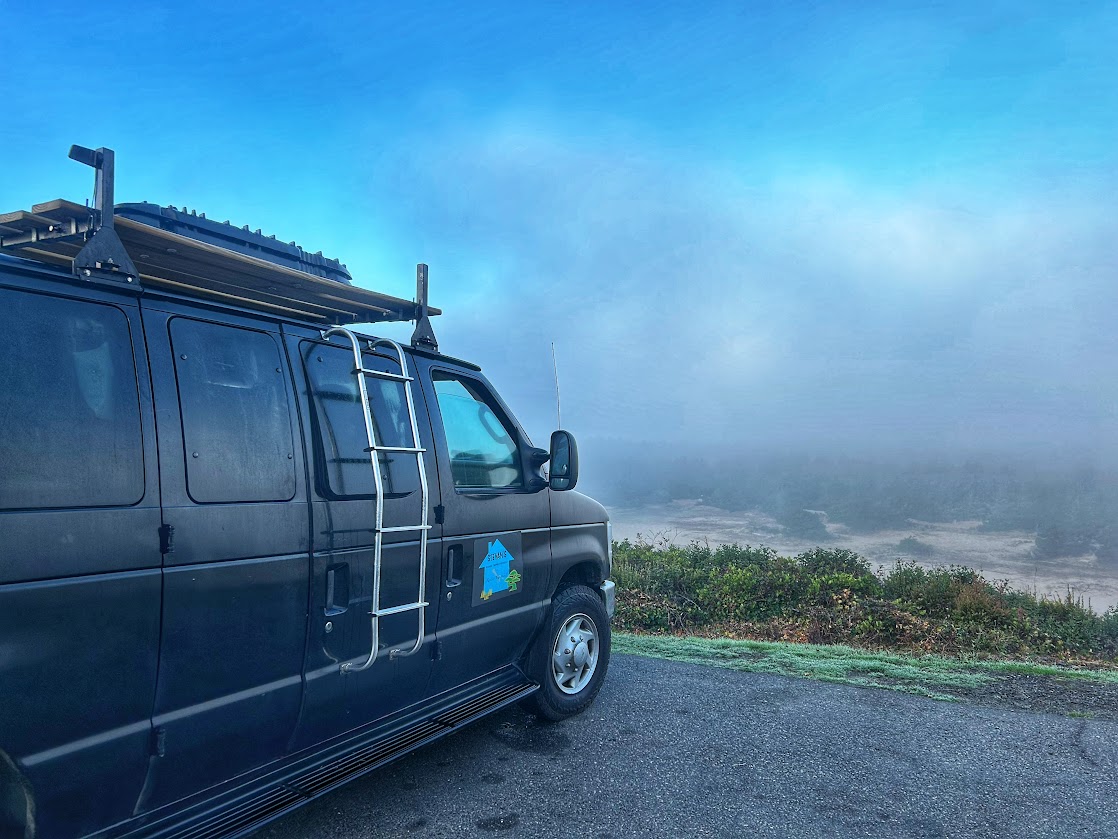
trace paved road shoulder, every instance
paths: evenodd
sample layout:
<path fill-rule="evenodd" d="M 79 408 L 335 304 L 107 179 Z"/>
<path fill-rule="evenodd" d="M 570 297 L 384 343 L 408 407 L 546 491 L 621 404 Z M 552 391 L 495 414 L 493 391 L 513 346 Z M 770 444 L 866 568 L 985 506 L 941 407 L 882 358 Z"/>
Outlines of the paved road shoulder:
<path fill-rule="evenodd" d="M 1118 723 L 942 702 L 896 693 L 618 654 L 599 699 L 586 715 L 549 726 L 518 709 L 508 709 L 337 791 L 264 830 L 261 838 L 510 835 L 570 837 L 691 836 L 917 837 L 1118 835 Z"/>

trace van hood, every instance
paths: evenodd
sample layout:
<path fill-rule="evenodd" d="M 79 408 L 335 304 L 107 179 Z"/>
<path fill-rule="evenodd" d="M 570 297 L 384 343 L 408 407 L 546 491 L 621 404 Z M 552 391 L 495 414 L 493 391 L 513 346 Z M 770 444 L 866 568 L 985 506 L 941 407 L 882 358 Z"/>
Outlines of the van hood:
<path fill-rule="evenodd" d="M 609 519 L 608 511 L 602 505 L 593 499 L 579 492 L 573 490 L 560 492 L 550 491 L 551 515 L 551 522 L 553 527 L 584 524 L 606 523 Z"/>

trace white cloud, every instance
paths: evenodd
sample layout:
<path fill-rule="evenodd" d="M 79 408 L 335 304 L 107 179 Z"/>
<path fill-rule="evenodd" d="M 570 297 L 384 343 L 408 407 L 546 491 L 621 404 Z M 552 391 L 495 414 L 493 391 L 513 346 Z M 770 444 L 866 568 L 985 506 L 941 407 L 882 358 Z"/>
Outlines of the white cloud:
<path fill-rule="evenodd" d="M 445 350 L 481 361 L 532 429 L 545 430 L 552 422 L 549 342 L 558 342 L 567 419 L 577 432 L 668 439 L 707 434 L 729 442 L 740 436 L 809 445 L 821 434 L 852 444 L 957 444 L 961 428 L 1005 440 L 1081 442 L 1115 420 L 1117 345 L 1111 334 L 1118 309 L 1111 242 L 1118 240 L 1113 214 L 1090 201 L 1039 193 L 996 198 L 927 186 L 907 194 L 847 177 L 778 179 L 692 165 L 622 145 L 579 140 L 579 131 L 509 119 L 484 131 L 442 132 L 434 139 L 403 141 L 376 178 L 393 180 L 403 201 L 401 224 L 420 230 L 439 276 L 468 272 L 456 289 L 436 285 L 436 298 L 449 313 L 438 326 Z"/>

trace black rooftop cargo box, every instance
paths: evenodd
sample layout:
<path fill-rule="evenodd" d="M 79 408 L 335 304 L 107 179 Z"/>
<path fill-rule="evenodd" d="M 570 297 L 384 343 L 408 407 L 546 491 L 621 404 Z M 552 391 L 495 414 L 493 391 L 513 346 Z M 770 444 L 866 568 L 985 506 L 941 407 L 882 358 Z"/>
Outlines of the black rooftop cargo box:
<path fill-rule="evenodd" d="M 227 222 L 218 222 L 206 218 L 205 214 L 180 210 L 173 206 L 161 207 L 147 202 L 115 204 L 116 218 L 126 218 L 153 226 L 197 240 L 350 285 L 352 278 L 346 267 L 338 260 L 324 257 L 321 252 L 310 254 L 294 242 L 286 243 L 277 240 L 275 236 L 264 236 L 260 230 L 250 231 L 249 225 L 239 228 Z"/>

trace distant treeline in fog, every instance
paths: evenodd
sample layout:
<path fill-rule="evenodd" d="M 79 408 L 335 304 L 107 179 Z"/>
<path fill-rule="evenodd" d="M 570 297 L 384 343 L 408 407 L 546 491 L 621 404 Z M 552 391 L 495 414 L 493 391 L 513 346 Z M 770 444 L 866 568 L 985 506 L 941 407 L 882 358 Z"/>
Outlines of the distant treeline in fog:
<path fill-rule="evenodd" d="M 777 455 L 685 456 L 665 446 L 597 446 L 587 455 L 587 491 L 597 493 L 608 505 L 633 506 L 682 499 L 701 499 L 704 503 L 731 511 L 755 509 L 771 515 L 792 534 L 824 543 L 828 537 L 820 511 L 830 520 L 860 531 L 903 528 L 909 520 L 936 522 L 979 520 L 988 531 L 1021 530 L 1035 533 L 1037 558 L 1051 558 L 1095 553 L 1102 561 L 1118 563 L 1118 469 L 1090 464 L 1039 463 L 1002 456 L 894 460 L 852 457 Z"/>

